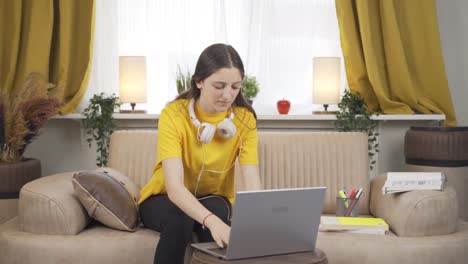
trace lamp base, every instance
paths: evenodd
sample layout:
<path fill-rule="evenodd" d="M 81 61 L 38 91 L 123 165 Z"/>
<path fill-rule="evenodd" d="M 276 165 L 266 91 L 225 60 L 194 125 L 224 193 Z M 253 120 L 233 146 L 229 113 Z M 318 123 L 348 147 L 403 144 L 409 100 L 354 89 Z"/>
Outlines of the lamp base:
<path fill-rule="evenodd" d="M 323 114 L 332 115 L 336 115 L 337 112 L 335 111 L 312 111 L 312 114 Z"/>
<path fill-rule="evenodd" d="M 146 110 L 135 110 L 136 103 L 130 103 L 130 104 L 132 108 L 131 110 L 120 110 L 120 113 L 130 113 L 134 114 L 139 113 L 144 113 L 142 114 L 146 113 Z"/>
<path fill-rule="evenodd" d="M 133 113 L 131 114 L 141 113 L 145 114 L 146 112 L 146 110 L 120 110 L 120 113 Z"/>

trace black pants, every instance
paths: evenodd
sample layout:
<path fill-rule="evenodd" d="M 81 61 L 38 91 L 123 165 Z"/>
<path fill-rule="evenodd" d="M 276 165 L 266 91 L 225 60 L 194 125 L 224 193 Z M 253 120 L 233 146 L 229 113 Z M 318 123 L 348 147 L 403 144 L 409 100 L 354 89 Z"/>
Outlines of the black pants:
<path fill-rule="evenodd" d="M 160 239 L 156 249 L 154 260 L 154 264 L 183 264 L 185 252 L 186 248 L 192 239 L 192 233 L 196 232 L 200 242 L 207 242 L 214 241 L 208 228 L 203 229 L 201 225 L 186 214 L 174 204 L 169 199 L 167 195 L 156 195 L 148 198 L 140 205 L 140 213 L 142 222 L 144 226 L 153 230 L 160 232 Z M 229 224 L 231 207 L 229 200 L 221 196 L 206 196 L 198 200 L 211 212 L 217 216 L 226 223 Z"/>

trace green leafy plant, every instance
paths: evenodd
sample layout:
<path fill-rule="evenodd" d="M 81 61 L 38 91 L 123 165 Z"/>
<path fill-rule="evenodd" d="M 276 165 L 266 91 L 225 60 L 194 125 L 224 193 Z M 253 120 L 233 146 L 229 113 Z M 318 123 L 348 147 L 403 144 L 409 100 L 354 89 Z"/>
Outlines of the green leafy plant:
<path fill-rule="evenodd" d="M 241 91 L 245 98 L 250 99 L 254 98 L 258 93 L 259 91 L 259 85 L 255 77 L 251 75 L 246 75 L 242 83 L 241 87 Z"/>
<path fill-rule="evenodd" d="M 108 161 L 110 137 L 116 128 L 113 117 L 114 111 L 119 109 L 121 104 L 118 97 L 113 94 L 111 96 L 107 96 L 103 93 L 92 97 L 88 106 L 82 113 L 84 115 L 83 124 L 87 137 L 87 141 L 90 148 L 92 145 L 92 141 L 95 141 L 97 148 L 98 155 L 96 161 L 96 165 L 100 167 L 106 166 Z"/>
<path fill-rule="evenodd" d="M 376 162 L 375 156 L 379 151 L 379 145 L 377 141 L 379 134 L 376 130 L 377 126 L 377 121 L 371 119 L 372 114 L 368 110 L 364 99 L 357 93 L 353 94 L 348 90 L 346 90 L 338 106 L 339 109 L 336 113 L 336 117 L 335 126 L 336 130 L 346 132 L 354 131 L 365 132 L 368 134 L 368 150 L 369 164 L 371 171 L 374 167 Z"/>
<path fill-rule="evenodd" d="M 40 130 L 52 116 L 56 115 L 63 104 L 61 99 L 63 94 L 63 87 L 59 87 L 47 82 L 41 74 L 37 73 L 30 73 L 22 84 L 14 89 L 8 89 L 4 87 L 0 90 L 0 162 L 16 162 L 24 160 L 24 153 L 28 145 L 40 134 Z"/>
<path fill-rule="evenodd" d="M 190 71 L 188 70 L 184 72 L 182 70 L 180 66 L 181 65 L 177 65 L 176 80 L 176 85 L 178 94 L 180 94 L 184 92 L 189 89 L 190 89 L 191 83 L 191 77 L 192 75 Z"/>

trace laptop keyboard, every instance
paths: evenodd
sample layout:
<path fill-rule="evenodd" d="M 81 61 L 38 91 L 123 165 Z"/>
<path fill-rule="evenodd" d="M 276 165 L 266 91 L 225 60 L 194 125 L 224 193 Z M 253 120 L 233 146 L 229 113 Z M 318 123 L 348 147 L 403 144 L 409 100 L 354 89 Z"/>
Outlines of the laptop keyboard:
<path fill-rule="evenodd" d="M 215 247 L 217 248 L 212 248 L 208 249 L 208 250 L 221 255 L 226 255 L 227 251 L 227 247 L 223 248 Z"/>

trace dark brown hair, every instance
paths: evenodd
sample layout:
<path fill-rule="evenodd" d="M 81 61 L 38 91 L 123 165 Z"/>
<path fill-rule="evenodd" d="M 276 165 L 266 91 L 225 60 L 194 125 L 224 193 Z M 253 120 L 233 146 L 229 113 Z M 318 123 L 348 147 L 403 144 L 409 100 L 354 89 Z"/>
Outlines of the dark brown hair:
<path fill-rule="evenodd" d="M 175 100 L 182 99 L 191 99 L 193 98 L 198 99 L 200 96 L 200 89 L 197 88 L 196 83 L 203 81 L 216 71 L 222 68 L 237 68 L 241 74 L 241 78 L 244 79 L 245 73 L 243 63 L 238 53 L 232 46 L 219 43 L 218 44 L 214 44 L 206 48 L 201 54 L 197 62 L 194 74 L 191 79 L 190 89 L 180 94 Z M 257 117 L 253 108 L 246 100 L 242 94 L 242 92 L 239 92 L 233 103 L 234 106 L 244 107 L 251 111 L 256 119 Z"/>

